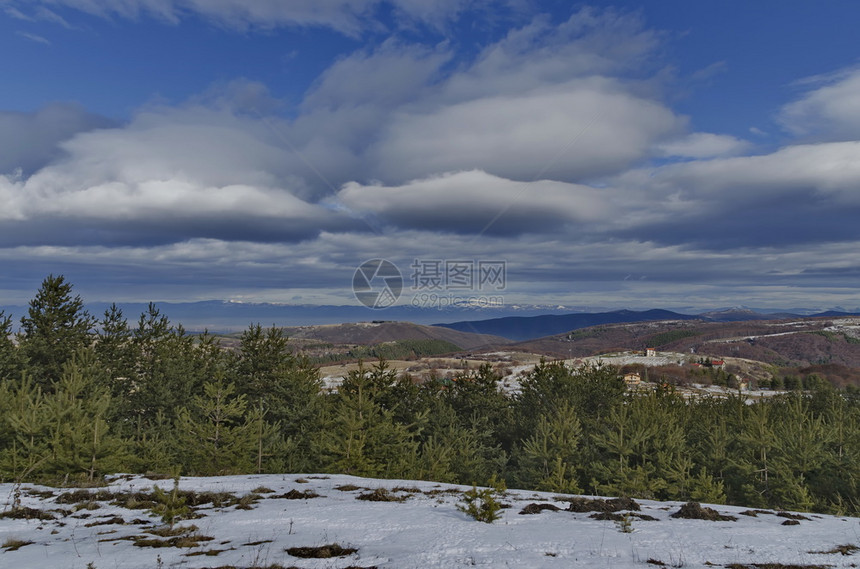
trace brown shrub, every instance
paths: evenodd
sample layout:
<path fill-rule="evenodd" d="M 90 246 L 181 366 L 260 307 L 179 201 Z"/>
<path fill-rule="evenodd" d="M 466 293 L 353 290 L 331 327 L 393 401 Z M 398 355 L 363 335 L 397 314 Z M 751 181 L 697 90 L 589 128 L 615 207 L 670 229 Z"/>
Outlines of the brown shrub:
<path fill-rule="evenodd" d="M 681 507 L 678 512 L 670 515 L 671 518 L 692 519 L 698 519 L 712 521 L 737 521 L 736 517 L 721 514 L 712 508 L 702 507 L 698 502 L 688 502 Z"/>

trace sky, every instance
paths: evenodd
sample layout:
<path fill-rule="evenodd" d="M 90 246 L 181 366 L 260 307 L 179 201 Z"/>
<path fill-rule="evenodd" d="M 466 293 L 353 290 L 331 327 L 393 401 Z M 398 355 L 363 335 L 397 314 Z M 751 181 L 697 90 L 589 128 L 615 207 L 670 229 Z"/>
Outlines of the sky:
<path fill-rule="evenodd" d="M 589 308 L 860 307 L 860 46 L 855 39 L 860 4 L 847 0 L 821 2 L 682 0 L 593 2 L 494 0 L 0 0 L 0 184 L 0 305 L 27 302 L 47 274 L 64 274 L 87 302 L 222 300 L 358 306 L 352 287 L 356 269 L 368 259 L 388 259 L 404 276 L 402 303 L 427 290 L 427 266 L 440 267 L 444 279 L 433 291 L 468 299 L 492 292 L 504 302 Z M 448 268 L 504 262 L 504 286 L 495 291 L 455 282 Z"/>

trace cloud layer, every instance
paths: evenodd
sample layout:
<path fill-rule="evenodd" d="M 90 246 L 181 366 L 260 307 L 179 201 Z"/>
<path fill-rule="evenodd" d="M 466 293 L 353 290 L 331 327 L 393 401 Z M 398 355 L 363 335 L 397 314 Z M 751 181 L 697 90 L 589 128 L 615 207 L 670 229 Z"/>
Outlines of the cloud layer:
<path fill-rule="evenodd" d="M 641 307 L 685 294 L 713 305 L 743 290 L 800 301 L 806 286 L 831 299 L 849 298 L 860 267 L 855 221 L 860 213 L 860 74 L 854 68 L 804 82 L 794 100 L 775 112 L 787 135 L 782 146 L 765 148 L 726 133 L 697 132 L 666 95 L 673 79 L 654 64 L 662 39 L 635 15 L 583 8 L 561 23 L 539 15 L 465 58 L 453 42 L 422 43 L 393 38 L 340 57 L 318 77 L 299 104 L 289 108 L 261 83 L 241 78 L 221 83 L 181 104 L 144 106 L 127 122 L 115 123 L 73 105 L 53 104 L 30 114 L 0 112 L 0 254 L 27 276 L 54 265 L 103 271 L 106 283 L 126 282 L 135 266 L 146 267 L 153 285 L 179 272 L 179 281 L 215 283 L 209 291 L 275 300 L 284 290 L 304 291 L 305 298 L 335 298 L 356 265 L 367 258 L 386 257 L 407 265 L 413 258 L 506 258 L 520 298 L 595 300 L 602 291 L 621 302 L 639 295 Z M 179 26 L 191 13 L 238 27 L 326 26 L 351 35 L 363 33 L 366 16 L 381 7 L 376 0 L 321 2 L 154 0 L 118 1 L 56 0 L 41 3 L 43 9 L 75 9 L 106 18 L 157 18 Z M 467 3 L 455 0 L 426 3 L 404 0 L 390 3 L 400 17 L 439 27 L 456 18 Z M 7 9 L 31 18 L 22 5 L 6 1 Z"/>
<path fill-rule="evenodd" d="M 360 35 L 366 28 L 380 26 L 374 17 L 382 6 L 391 6 L 398 17 L 408 22 L 418 22 L 435 26 L 443 26 L 472 3 L 462 0 L 291 0 L 287 2 L 280 0 L 42 0 L 24 2 L 5 0 L 13 16 L 23 20 L 49 19 L 58 22 L 66 22 L 54 10 L 61 8 L 78 10 L 97 17 L 130 19 L 153 18 L 175 25 L 192 16 L 203 17 L 226 27 L 243 29 L 252 28 L 270 29 L 285 26 L 314 27 L 328 27 L 349 35 Z M 487 1 L 480 3 L 503 6 L 507 3 Z"/>

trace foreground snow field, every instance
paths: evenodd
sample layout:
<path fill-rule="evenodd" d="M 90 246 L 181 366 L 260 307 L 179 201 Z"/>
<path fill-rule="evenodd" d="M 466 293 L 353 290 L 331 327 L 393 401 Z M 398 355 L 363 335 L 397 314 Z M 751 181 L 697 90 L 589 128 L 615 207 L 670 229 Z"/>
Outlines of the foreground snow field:
<path fill-rule="evenodd" d="M 165 527 L 160 517 L 145 509 L 131 509 L 154 484 L 171 491 L 172 480 L 153 481 L 139 476 L 115 477 L 108 487 L 87 490 L 102 497 L 68 493 L 73 491 L 23 485 L 16 501 L 16 488 L 10 484 L 0 485 L 0 567 L 11 569 L 115 569 L 284 567 L 344 569 L 348 567 L 405 569 L 446 568 L 465 566 L 536 568 L 712 567 L 778 563 L 788 565 L 855 567 L 860 558 L 851 546 L 860 545 L 860 519 L 807 514 L 800 518 L 783 513 L 726 506 L 712 506 L 720 513 L 738 518 L 735 522 L 671 518 L 682 503 L 636 500 L 642 509 L 629 518 L 633 531 L 624 532 L 624 522 L 591 518 L 595 513 L 567 511 L 567 496 L 512 490 L 499 500 L 509 505 L 495 524 L 477 522 L 456 508 L 466 487 L 425 482 L 369 479 L 338 475 L 287 475 L 181 478 L 179 490 L 198 492 L 227 492 L 238 498 L 254 493 L 260 498 L 216 507 L 210 502 L 195 508 L 198 518 L 177 522 L 176 527 L 198 527 L 182 536 L 193 539 L 173 541 L 184 547 L 168 546 L 169 532 L 159 537 L 146 532 Z M 348 553 L 327 558 L 303 558 L 295 548 L 313 548 L 336 543 Z M 527 505 L 537 503 L 558 506 L 532 515 L 519 514 Z M 379 487 L 389 490 L 374 497 L 403 499 L 399 501 L 363 500 Z M 54 519 L 36 519 L 40 512 L 49 513 Z"/>

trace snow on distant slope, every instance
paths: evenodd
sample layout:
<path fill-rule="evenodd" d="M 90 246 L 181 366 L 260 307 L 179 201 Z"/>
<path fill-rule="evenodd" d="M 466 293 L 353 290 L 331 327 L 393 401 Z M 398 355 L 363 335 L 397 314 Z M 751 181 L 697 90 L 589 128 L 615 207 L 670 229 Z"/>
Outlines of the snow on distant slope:
<path fill-rule="evenodd" d="M 146 533 L 162 524 L 160 519 L 145 509 L 132 510 L 103 500 L 92 503 L 80 496 L 58 504 L 60 490 L 24 485 L 19 506 L 51 513 L 55 520 L 0 518 L 0 567 L 51 569 L 133 569 L 234 567 L 238 568 L 279 566 L 307 569 L 370 567 L 401 569 L 451 568 L 465 566 L 533 568 L 645 568 L 665 564 L 671 567 L 705 567 L 760 563 L 854 567 L 860 556 L 836 553 L 836 547 L 860 544 L 859 519 L 806 514 L 799 521 L 760 510 L 755 516 L 742 514 L 747 508 L 714 506 L 720 513 L 736 517 L 737 521 L 708 521 L 670 518 L 682 504 L 639 500 L 642 510 L 634 514 L 657 518 L 654 522 L 633 516 L 631 533 L 623 533 L 617 521 L 593 519 L 590 513 L 572 513 L 561 495 L 513 490 L 500 500 L 510 505 L 493 525 L 476 521 L 456 508 L 466 487 L 425 482 L 369 479 L 338 475 L 286 475 L 182 478 L 179 489 L 200 492 L 226 492 L 242 497 L 256 490 L 261 498 L 247 510 L 234 505 L 218 508 L 208 504 L 198 509 L 199 518 L 180 522 L 177 526 L 198 526 L 190 535 L 201 538 L 193 547 L 146 547 L 139 536 L 165 541 Z M 148 492 L 156 484 L 169 490 L 173 482 L 133 477 L 116 478 L 105 490 L 111 492 Z M 297 547 L 318 547 L 334 543 L 354 553 L 325 559 L 304 559 L 285 551 Z M 10 512 L 16 487 L 3 483 L 0 487 L 0 512 Z M 380 487 L 402 501 L 365 501 L 358 498 Z M 562 510 L 521 516 L 520 511 L 530 503 L 550 504 Z M 321 495 L 316 498 L 290 499 L 305 491 Z M 15 542 L 33 542 L 13 549 Z"/>

